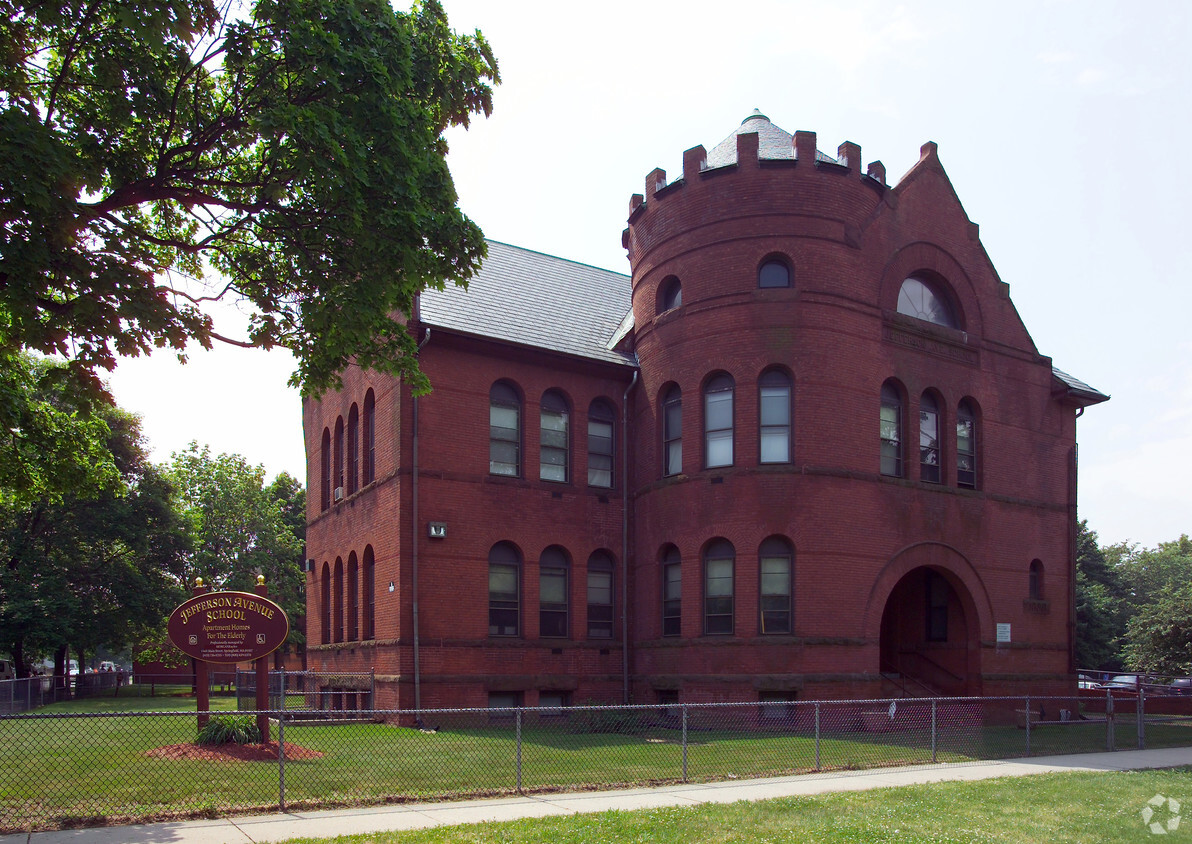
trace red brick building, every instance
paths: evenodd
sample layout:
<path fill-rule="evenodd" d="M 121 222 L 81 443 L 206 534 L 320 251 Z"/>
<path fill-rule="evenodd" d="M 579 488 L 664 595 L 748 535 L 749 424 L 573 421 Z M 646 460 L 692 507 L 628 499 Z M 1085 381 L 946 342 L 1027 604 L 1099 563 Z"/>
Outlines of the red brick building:
<path fill-rule="evenodd" d="M 787 134 L 757 112 L 716 148 L 687 150 L 678 179 L 656 169 L 632 200 L 624 239 L 631 277 L 496 243 L 470 290 L 427 291 L 413 320 L 433 393 L 417 399 L 393 379 L 351 368 L 341 391 L 304 404 L 309 473 L 308 665 L 315 671 L 376 671 L 378 707 L 750 700 L 883 695 L 1045 693 L 1073 688 L 1076 418 L 1107 396 L 1057 369 L 1036 349 L 939 162 L 934 143 L 895 187 L 878 161 L 863 169 L 858 146 L 844 142 L 835 157 L 817 151 L 814 133 Z"/>

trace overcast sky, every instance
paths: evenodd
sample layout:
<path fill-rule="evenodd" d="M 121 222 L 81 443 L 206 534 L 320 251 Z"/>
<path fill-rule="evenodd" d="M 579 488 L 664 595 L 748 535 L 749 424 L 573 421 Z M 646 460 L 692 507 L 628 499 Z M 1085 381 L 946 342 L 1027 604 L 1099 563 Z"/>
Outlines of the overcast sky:
<path fill-rule="evenodd" d="M 452 24 L 459 31 L 483 30 L 496 52 L 503 77 L 492 117 L 450 134 L 450 162 L 464 211 L 493 239 L 621 272 L 630 269 L 620 242 L 631 194 L 643 192 L 645 174 L 657 166 L 679 175 L 683 149 L 717 144 L 757 107 L 785 131 L 814 130 L 821 150 L 832 153 L 846 140 L 860 144 L 865 162 L 881 159 L 893 184 L 917 161 L 922 142 L 937 141 L 941 161 L 1038 348 L 1061 368 L 1113 397 L 1080 418 L 1080 513 L 1105 543 L 1129 541 L 1151 546 L 1192 530 L 1192 294 L 1185 165 L 1190 154 L 1191 4 L 1164 1 L 1136 4 L 1066 0 L 988 3 L 924 2 L 607 2 L 584 4 L 479 0 L 443 0 Z M 167 354 L 122 363 L 111 381 L 120 405 L 139 413 L 159 461 L 193 440 L 305 478 L 300 399 L 284 386 L 294 364 L 284 352 L 196 351 L 182 368 Z"/>

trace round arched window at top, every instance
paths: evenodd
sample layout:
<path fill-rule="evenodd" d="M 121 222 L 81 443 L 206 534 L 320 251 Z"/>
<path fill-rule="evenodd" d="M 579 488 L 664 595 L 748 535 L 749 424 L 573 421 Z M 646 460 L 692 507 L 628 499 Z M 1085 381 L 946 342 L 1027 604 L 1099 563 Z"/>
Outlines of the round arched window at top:
<path fill-rule="evenodd" d="M 791 286 L 791 274 L 789 266 L 783 261 L 776 258 L 767 259 L 760 267 L 758 274 L 758 287 L 763 289 L 772 288 L 787 288 Z"/>
<path fill-rule="evenodd" d="M 682 303 L 682 287 L 678 277 L 670 276 L 664 279 L 658 290 L 657 305 L 657 313 L 661 314 L 667 311 L 680 307 Z"/>
<path fill-rule="evenodd" d="M 915 277 L 909 277 L 902 283 L 897 304 L 897 312 L 941 326 L 956 329 L 961 327 L 954 310 L 943 293 L 930 283 Z"/>

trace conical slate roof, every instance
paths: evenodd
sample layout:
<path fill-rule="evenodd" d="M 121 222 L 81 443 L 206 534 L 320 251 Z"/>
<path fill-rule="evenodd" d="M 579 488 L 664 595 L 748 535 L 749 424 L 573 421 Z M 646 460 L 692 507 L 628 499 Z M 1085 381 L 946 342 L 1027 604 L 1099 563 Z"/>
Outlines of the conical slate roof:
<path fill-rule="evenodd" d="M 795 160 L 797 156 L 794 146 L 793 135 L 770 122 L 769 118 L 756 109 L 743 121 L 737 129 L 707 153 L 706 170 L 737 164 L 737 135 L 755 133 L 759 136 L 759 160 Z M 834 162 L 837 160 L 817 150 L 817 160 Z"/>

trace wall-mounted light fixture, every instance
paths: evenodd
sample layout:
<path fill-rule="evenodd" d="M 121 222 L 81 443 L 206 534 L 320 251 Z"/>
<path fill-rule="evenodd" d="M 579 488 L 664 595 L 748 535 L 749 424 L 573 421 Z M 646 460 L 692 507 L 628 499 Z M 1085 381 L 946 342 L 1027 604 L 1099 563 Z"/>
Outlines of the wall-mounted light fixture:
<path fill-rule="evenodd" d="M 395 586 L 393 581 L 390 581 L 388 585 L 388 591 L 392 593 L 393 592 L 395 591 Z"/>
<path fill-rule="evenodd" d="M 444 539 L 447 535 L 447 526 L 445 522 L 428 522 L 428 537 L 434 539 Z"/>

